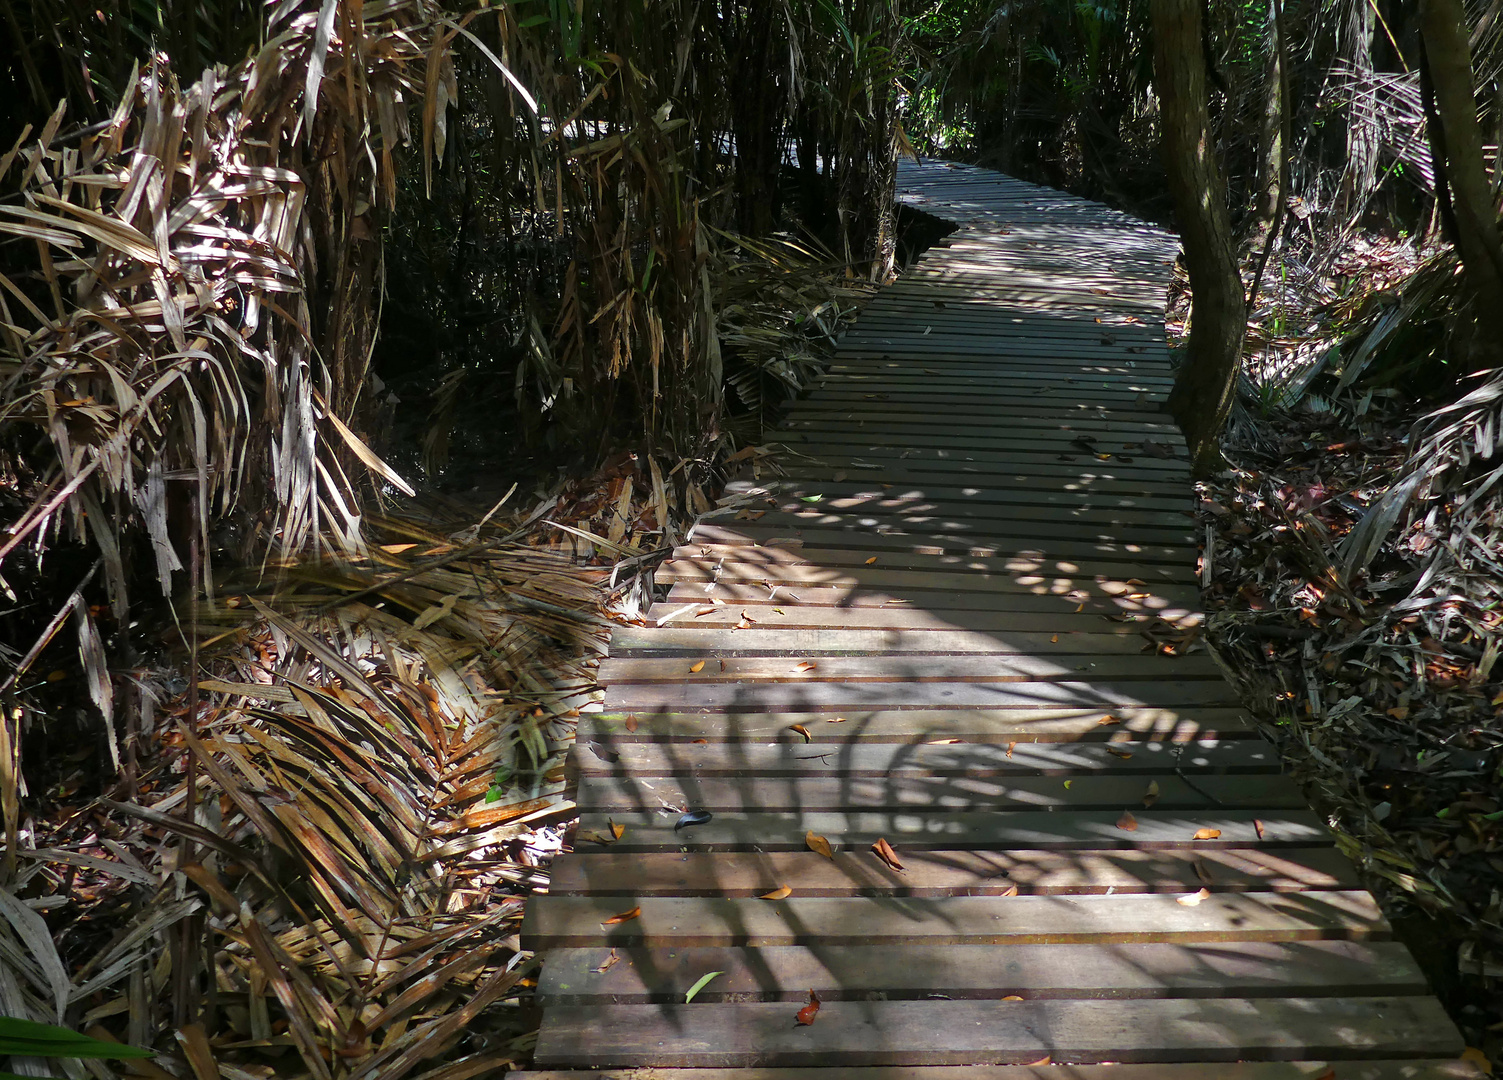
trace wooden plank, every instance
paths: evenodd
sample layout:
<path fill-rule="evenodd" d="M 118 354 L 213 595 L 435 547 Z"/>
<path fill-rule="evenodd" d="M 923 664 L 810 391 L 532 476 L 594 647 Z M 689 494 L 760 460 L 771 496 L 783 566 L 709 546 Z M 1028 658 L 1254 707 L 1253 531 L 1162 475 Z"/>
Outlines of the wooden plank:
<path fill-rule="evenodd" d="M 600 683 L 613 685 L 634 683 L 773 682 L 806 683 L 817 681 L 890 682 L 1012 682 L 1078 680 L 1084 675 L 1107 680 L 1223 679 L 1222 671 L 1206 653 L 1180 657 L 1150 655 L 1118 656 L 1083 653 L 1042 656 L 1021 653 L 1010 655 L 967 656 L 825 656 L 802 660 L 791 657 L 722 657 L 694 672 L 699 661 L 691 658 L 639 658 L 613 657 L 602 662 L 599 672 Z"/>
<path fill-rule="evenodd" d="M 1423 997 L 1368 997 L 1328 999 L 1203 999 L 990 1002 L 960 1001 L 833 1002 L 822 1007 L 815 1025 L 794 1025 L 790 1004 L 772 1003 L 563 1007 L 547 1011 L 534 1058 L 538 1065 L 619 1067 L 657 1065 L 710 1067 L 850 1065 L 956 1065 L 1023 1063 L 1051 1056 L 1074 1062 L 1238 1061 L 1248 1059 L 1455 1056 L 1464 1046 L 1459 1034 L 1435 1000 Z"/>
<path fill-rule="evenodd" d="M 520 932 L 523 949 L 641 946 L 706 947 L 801 945 L 1121 944 L 1135 942 L 1201 943 L 1231 941 L 1388 940 L 1392 932 L 1369 893 L 1354 890 L 1299 893 L 1217 892 L 1193 907 L 1179 903 L 1179 897 L 1159 893 L 999 896 L 810 898 L 797 896 L 775 901 L 705 897 L 640 897 L 640 914 L 625 922 L 602 925 L 623 911 L 622 897 L 537 896 L 529 902 Z"/>
<path fill-rule="evenodd" d="M 811 720 L 807 713 L 601 712 L 584 714 L 577 723 L 580 746 L 595 740 L 610 748 L 625 743 L 782 743 L 792 747 L 807 744 L 803 734 L 793 729 L 794 723 L 803 726 L 811 745 L 867 743 L 935 744 L 950 738 L 960 743 L 1005 745 L 1015 742 L 1108 742 L 1134 739 L 1152 742 L 1187 743 L 1208 740 L 1258 738 L 1256 724 L 1240 707 L 1200 707 L 1192 709 L 1128 708 L 1105 713 L 1098 709 L 861 710 Z"/>
<path fill-rule="evenodd" d="M 554 950 L 547 955 L 535 997 L 540 1005 L 677 1003 L 706 973 L 719 972 L 694 998 L 701 1003 L 763 1001 L 806 1002 L 810 987 L 825 1001 L 866 1000 L 876 991 L 884 1001 L 942 997 L 958 1000 L 995 1000 L 1014 995 L 1027 999 L 1119 999 L 1218 997 L 1406 996 L 1426 993 L 1425 977 L 1401 943 L 1332 941 L 1289 943 L 1219 943 L 1211 946 L 1155 943 L 1118 945 L 1013 945 L 1002 955 L 988 946 L 793 946 L 761 948 L 620 949 L 612 962 L 610 948 Z"/>
<path fill-rule="evenodd" d="M 1146 776 L 1166 772 L 1189 776 L 1219 773 L 1279 773 L 1282 767 L 1276 749 L 1257 738 L 1208 741 L 1032 742 L 1021 740 L 1004 744 L 927 742 L 922 719 L 908 743 L 849 743 L 842 745 L 806 744 L 792 732 L 785 743 L 587 743 L 575 746 L 568 759 L 579 775 L 694 776 L 800 776 L 804 775 L 881 776 L 906 770 L 941 776 L 995 777 L 1019 775 L 1065 776 L 1103 772 Z"/>
<path fill-rule="evenodd" d="M 949 811 L 1048 809 L 1138 810 L 1151 798 L 1155 810 L 1211 809 L 1303 809 L 1306 803 L 1300 788 L 1286 776 L 1208 776 L 1192 780 L 1166 775 L 1157 777 L 1083 776 L 1065 781 L 1055 777 L 973 778 L 898 776 L 884 778 L 836 777 L 641 778 L 629 776 L 582 776 L 574 800 L 582 812 L 614 815 L 623 822 L 626 814 L 673 807 L 675 813 L 692 807 L 722 814 L 754 814 L 760 812 L 925 809 Z"/>
<path fill-rule="evenodd" d="M 978 541 L 906 535 L 900 531 L 849 530 L 778 526 L 738 520 L 734 529 L 702 521 L 694 532 L 694 543 L 676 550 L 675 557 L 694 557 L 698 555 L 745 555 L 732 549 L 780 549 L 787 553 L 786 560 L 812 562 L 830 566 L 868 565 L 867 560 L 877 555 L 877 562 L 890 568 L 976 570 L 994 568 L 1014 559 L 1064 560 L 1074 569 L 1093 563 L 1101 567 L 1098 572 L 1126 578 L 1122 564 L 1132 567 L 1158 565 L 1181 571 L 1194 565 L 1199 550 L 1189 543 L 1144 545 L 1064 540 L 1046 537 L 984 543 Z"/>
<path fill-rule="evenodd" d="M 1340 1065 L 1339 1080 L 1483 1080 L 1484 1075 L 1475 1063 L 1457 1060 L 1406 1059 L 1387 1061 L 1228 1062 L 1213 1064 L 1180 1063 L 1081 1065 L 1000 1065 L 868 1067 L 819 1066 L 807 1069 L 789 1068 L 690 1069 L 653 1068 L 652 1080 L 1323 1080 L 1330 1080 L 1335 1063 Z M 601 1080 L 598 1071 L 531 1070 L 508 1073 L 515 1080 Z"/>
<path fill-rule="evenodd" d="M 779 590 L 776 599 L 758 600 L 755 590 L 737 602 L 717 606 L 708 599 L 701 586 L 685 587 L 676 598 L 652 606 L 647 615 L 654 625 L 720 626 L 729 630 L 743 621 L 742 610 L 749 611 L 759 628 L 817 628 L 958 630 L 1009 635 L 1013 632 L 1063 633 L 1074 630 L 1090 632 L 1126 625 L 1136 632 L 1157 625 L 1161 618 L 1182 629 L 1200 625 L 1204 619 L 1198 611 L 1131 613 L 1114 603 L 1018 597 L 1007 598 L 1008 611 L 979 606 L 961 607 L 957 594 L 937 594 L 918 604 L 912 596 L 865 603 L 866 594 L 832 596 L 826 608 L 813 602 L 823 597 L 801 588 L 795 595 L 804 599 L 790 603 L 788 590 Z M 716 589 L 714 596 L 720 598 L 738 591 Z M 848 598 L 848 604 L 833 606 Z"/>
<path fill-rule="evenodd" d="M 895 566 L 870 555 L 858 562 L 827 564 L 798 552 L 790 559 L 788 547 L 740 548 L 721 554 L 672 559 L 660 566 L 655 578 L 661 583 L 719 581 L 783 582 L 789 585 L 856 586 L 894 590 L 917 588 L 932 591 L 951 589 L 995 591 L 1061 591 L 1080 588 L 1106 595 L 1143 599 L 1150 595 L 1187 602 L 1198 599 L 1200 589 L 1172 566 L 1163 565 L 1139 567 L 1026 556 L 1007 556 L 985 565 L 986 560 L 967 560 L 974 565 L 953 567 L 938 559 L 914 568 Z"/>
<path fill-rule="evenodd" d="M 795 536 L 801 530 L 821 529 L 840 533 L 839 546 L 855 546 L 857 536 L 908 538 L 907 542 L 923 548 L 946 550 L 952 547 L 984 554 L 988 547 L 1000 554 L 1011 549 L 1031 550 L 1057 536 L 1067 535 L 1102 551 L 1103 556 L 1117 562 L 1134 554 L 1134 549 L 1147 552 L 1155 545 L 1177 549 L 1172 559 L 1184 558 L 1183 551 L 1196 549 L 1198 541 L 1187 518 L 1182 525 L 1170 518 L 1160 526 L 1132 526 L 1113 533 L 1113 527 L 1076 523 L 1068 530 L 1061 530 L 1057 523 L 1029 521 L 999 513 L 980 513 L 961 516 L 918 510 L 896 515 L 803 506 L 785 511 L 759 499 L 740 507 L 733 505 L 724 511 L 725 516 L 710 519 L 706 524 L 721 524 L 738 529 L 753 525 L 773 536 Z M 1144 562 L 1167 561 L 1145 555 Z M 700 535 L 697 528 L 690 539 Z"/>
<path fill-rule="evenodd" d="M 716 600 L 740 608 L 774 608 L 786 612 L 790 606 L 826 606 L 848 611 L 855 609 L 909 607 L 938 614 L 958 625 L 970 625 L 967 613 L 1088 613 L 1098 616 L 1157 617 L 1181 626 L 1195 624 L 1202 618 L 1197 605 L 1178 603 L 1153 595 L 1140 599 L 1128 596 L 1095 594 L 1083 587 L 1060 594 L 1022 592 L 903 589 L 900 594 L 853 585 L 836 587 L 776 584 L 755 581 L 714 583 L 684 582 L 673 584 L 665 601 L 670 605 L 711 604 Z"/>
<path fill-rule="evenodd" d="M 1289 777 L 1202 777 L 1195 781 L 1166 777 L 1078 777 L 1065 781 L 1055 777 L 976 778 L 930 777 L 692 777 L 581 777 L 574 800 L 584 814 L 608 814 L 624 824 L 628 815 L 667 811 L 672 818 L 691 807 L 723 814 L 793 813 L 799 811 L 916 810 L 948 811 L 1061 810 L 1137 811 L 1150 801 L 1155 810 L 1304 810 L 1306 797 Z"/>
<path fill-rule="evenodd" d="M 1065 707 L 1114 709 L 1139 705 L 1170 707 L 1198 705 L 1237 705 L 1237 694 L 1222 680 L 1205 680 L 1144 683 L 1130 680 L 1063 680 L 1046 682 L 868 682 L 726 683 L 709 682 L 622 684 L 607 686 L 603 702 L 605 709 L 644 711 L 662 710 L 799 711 L 816 714 L 866 709 L 943 708 Z"/>
<path fill-rule="evenodd" d="M 1295 892 L 1359 889 L 1354 866 L 1332 846 L 1296 848 L 1114 850 L 916 851 L 905 853 L 903 873 L 894 871 L 867 852 L 835 852 L 830 859 L 811 851 L 703 853 L 614 853 L 609 847 L 560 857 L 553 863 L 550 890 L 553 895 L 760 897 L 788 884 L 801 897 L 881 896 L 922 897 L 1022 895 L 1133 894 L 1143 893 L 1192 894 L 1204 887 L 1216 892 Z"/>
<path fill-rule="evenodd" d="M 581 813 L 580 829 L 588 833 L 605 833 L 611 820 L 625 828 L 624 835 L 609 846 L 616 851 L 795 851 L 805 849 L 808 832 L 824 836 L 833 850 L 865 850 L 885 838 L 901 856 L 908 851 L 1028 849 L 1036 850 L 1177 848 L 1198 851 L 1224 847 L 1310 846 L 1332 841 L 1330 831 L 1312 811 L 1301 809 L 1227 809 L 1177 810 L 1143 809 L 1142 802 L 1148 781 L 1142 779 L 1138 793 L 1124 808 L 1108 809 L 950 811 L 920 808 L 893 810 L 867 809 L 719 812 L 708 823 L 679 830 L 674 824 L 685 808 Z M 1132 813 L 1134 828 L 1130 831 L 1119 826 L 1125 811 Z"/>
<path fill-rule="evenodd" d="M 734 481 L 726 486 L 726 496 L 760 496 L 836 503 L 844 499 L 880 500 L 883 505 L 896 505 L 903 501 L 963 502 L 969 505 L 1044 506 L 1078 509 L 1156 511 L 1166 516 L 1193 509 L 1194 502 L 1188 490 L 1176 497 L 1146 494 L 1128 494 L 1037 485 L 1029 488 L 1010 488 L 986 484 L 984 476 L 970 482 L 938 481 L 922 485 L 894 483 L 878 476 L 824 482 L 815 487 L 796 479 L 769 479 L 759 482 Z"/>
<path fill-rule="evenodd" d="M 983 655 L 1026 656 L 1038 659 L 1081 653 L 1100 659 L 1128 659 L 1168 675 L 1181 658 L 1154 657 L 1152 644 L 1132 626 L 1102 624 L 1099 630 L 1044 633 L 1017 632 L 1004 636 L 954 629 L 902 630 L 870 630 L 835 628 L 785 630 L 765 627 L 759 622 L 737 630 L 722 626 L 622 626 L 614 629 L 611 642 L 612 658 L 681 656 L 699 658 L 762 656 L 786 658 L 791 663 L 803 657 L 866 656 L 870 657 Z"/>

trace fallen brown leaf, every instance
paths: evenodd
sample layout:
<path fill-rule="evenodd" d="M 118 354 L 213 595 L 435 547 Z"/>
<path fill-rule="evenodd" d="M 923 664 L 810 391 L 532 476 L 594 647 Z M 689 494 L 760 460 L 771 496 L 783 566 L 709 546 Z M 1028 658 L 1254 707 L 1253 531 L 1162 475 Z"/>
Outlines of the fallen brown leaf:
<path fill-rule="evenodd" d="M 1143 799 L 1143 804 L 1145 808 L 1151 808 L 1158 800 L 1160 796 L 1160 788 L 1158 782 L 1155 780 L 1149 783 L 1148 787 Z"/>
<path fill-rule="evenodd" d="M 1098 719 L 1097 726 L 1105 726 L 1120 725 L 1123 721 L 1115 715 L 1107 714 Z"/>
<path fill-rule="evenodd" d="M 700 660 L 689 668 L 690 673 L 697 673 L 703 670 L 705 664 L 705 660 Z"/>
<path fill-rule="evenodd" d="M 612 949 L 607 957 L 600 965 L 591 970 L 596 973 L 603 973 L 616 964 L 621 958 L 615 949 Z"/>
<path fill-rule="evenodd" d="M 833 855 L 831 847 L 827 839 L 811 831 L 806 831 L 806 845 L 811 850 L 833 860 Z"/>
<path fill-rule="evenodd" d="M 806 673 L 817 669 L 817 664 L 810 661 L 804 661 L 795 666 L 797 671 Z"/>
<path fill-rule="evenodd" d="M 874 565 L 877 561 L 877 556 L 872 556 L 865 560 L 865 565 Z"/>
<path fill-rule="evenodd" d="M 624 723 L 626 730 L 630 733 L 635 733 L 638 728 L 638 722 L 634 714 L 629 714 Z"/>
<path fill-rule="evenodd" d="M 1265 831 L 1263 822 L 1259 819 L 1254 819 L 1253 823 L 1257 835 L 1260 840 L 1264 838 Z"/>
<path fill-rule="evenodd" d="M 802 724 L 791 725 L 791 730 L 801 735 L 806 743 L 812 742 L 812 736 L 808 729 Z"/>
<path fill-rule="evenodd" d="M 640 916 L 641 912 L 640 905 L 629 910 L 613 916 L 601 922 L 601 927 L 616 925 L 636 919 Z"/>
<path fill-rule="evenodd" d="M 879 838 L 872 846 L 872 851 L 887 865 L 891 868 L 898 871 L 904 870 L 904 866 L 899 860 L 894 850 L 885 838 Z"/>
<path fill-rule="evenodd" d="M 765 894 L 761 894 L 758 898 L 766 900 L 779 900 L 784 899 L 791 895 L 793 891 L 791 887 L 785 885 Z"/>
<path fill-rule="evenodd" d="M 1136 831 L 1139 827 L 1136 819 L 1130 811 L 1124 810 L 1122 814 L 1116 822 L 1117 827 L 1125 831 Z"/>
<path fill-rule="evenodd" d="M 1196 831 L 1194 835 L 1193 839 L 1198 840 L 1210 840 L 1220 838 L 1221 832 L 1219 829 L 1203 828 Z"/>
<path fill-rule="evenodd" d="M 1177 897 L 1177 903 L 1184 906 L 1197 906 L 1204 900 L 1209 898 L 1211 894 L 1207 888 L 1202 888 L 1196 892 Z"/>
<path fill-rule="evenodd" d="M 808 1026 L 813 1024 L 820 1008 L 821 1002 L 816 992 L 811 988 L 809 992 L 809 1003 L 799 1010 L 796 1016 L 797 1024 L 801 1026 Z"/>
<path fill-rule="evenodd" d="M 1112 746 L 1106 746 L 1107 752 L 1123 760 L 1129 759 L 1133 756 L 1133 752 L 1125 750 Z"/>

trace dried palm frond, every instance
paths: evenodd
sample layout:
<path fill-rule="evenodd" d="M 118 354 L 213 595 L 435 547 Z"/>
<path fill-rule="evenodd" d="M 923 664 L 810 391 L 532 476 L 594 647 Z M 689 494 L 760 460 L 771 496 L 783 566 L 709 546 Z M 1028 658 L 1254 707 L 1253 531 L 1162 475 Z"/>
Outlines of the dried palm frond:
<path fill-rule="evenodd" d="M 198 1052 L 226 1075 L 396 1080 L 439 1061 L 497 1070 L 523 1054 L 530 1036 L 514 1005 L 533 969 L 515 940 L 525 890 L 547 878 L 529 851 L 540 827 L 573 814 L 563 797 L 562 762 L 578 711 L 594 689 L 589 667 L 603 647 L 602 599 L 608 570 L 583 567 L 531 538 L 547 503 L 529 515 L 477 528 L 401 515 L 374 518 L 367 558 L 288 563 L 275 590 L 257 576 L 223 579 L 215 596 L 199 598 L 200 656 L 215 677 L 200 680 L 198 716 L 180 699 L 155 737 L 183 772 L 158 771 L 135 801 L 101 800 L 103 829 L 136 839 L 99 851 L 97 833 L 25 855 L 27 875 L 48 874 L 60 902 L 83 903 L 90 891 L 65 887 L 67 866 L 113 874 L 137 891 L 136 920 L 78 971 L 78 956 L 64 962 L 39 916 L 0 897 L 0 1000 L 28 1015 L 74 1019 L 85 1000 L 96 1017 L 126 1015 L 132 1041 L 163 1046 L 167 1002 L 187 989 L 203 1004 L 189 1015 L 207 1037 Z M 161 950 L 186 934 L 196 947 Z"/>

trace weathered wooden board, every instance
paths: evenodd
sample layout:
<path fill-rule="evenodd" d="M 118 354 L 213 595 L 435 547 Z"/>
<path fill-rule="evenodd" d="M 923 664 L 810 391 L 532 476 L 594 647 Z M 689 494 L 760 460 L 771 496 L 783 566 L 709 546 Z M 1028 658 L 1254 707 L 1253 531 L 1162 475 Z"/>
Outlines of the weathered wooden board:
<path fill-rule="evenodd" d="M 609 845 L 613 851 L 794 851 L 806 849 L 809 832 L 823 837 L 833 850 L 863 851 L 885 838 L 900 856 L 908 851 L 953 850 L 1184 849 L 1194 851 L 1260 845 L 1269 848 L 1310 846 L 1330 841 L 1330 831 L 1312 811 L 1301 809 L 1235 809 L 1218 806 L 1204 810 L 1145 809 L 1141 804 L 1148 785 L 1144 781 L 1137 796 L 1121 808 L 1106 810 L 1077 809 L 956 811 L 910 808 L 894 810 L 862 809 L 735 812 L 716 812 L 708 823 L 680 829 L 675 824 L 683 811 L 662 808 L 582 813 L 579 828 L 586 833 L 605 834 L 611 821 L 625 828 L 622 836 Z"/>
<path fill-rule="evenodd" d="M 805 1001 L 812 987 L 823 1001 L 864 1000 L 875 994 L 888 1001 L 920 998 L 999 999 L 1015 995 L 1027 999 L 1325 996 L 1401 996 L 1425 993 L 1425 979 L 1407 949 L 1399 943 L 1331 941 L 1290 943 L 1227 942 L 1212 945 L 1148 944 L 1106 945 L 1012 945 L 1003 953 L 985 946 L 785 946 L 760 949 L 734 948 L 619 949 L 602 948 L 557 950 L 549 954 L 540 979 L 537 998 L 544 1005 L 676 1003 L 708 972 L 719 972 L 695 997 L 698 1002 Z"/>
<path fill-rule="evenodd" d="M 1473 1061 L 1408 1059 L 1385 1061 L 1368 1060 L 1263 1062 L 1181 1063 L 1077 1065 L 859 1066 L 820 1066 L 808 1068 L 652 1068 L 652 1080 L 1330 1080 L 1334 1066 L 1340 1064 L 1339 1080 L 1482 1080 L 1483 1074 Z M 601 1080 L 596 1071 L 533 1070 L 508 1073 L 515 1080 Z"/>
<path fill-rule="evenodd" d="M 1115 944 L 1137 942 L 1200 943 L 1230 941 L 1384 940 L 1392 936 L 1387 923 L 1368 892 L 1335 890 L 1303 893 L 1216 892 L 1192 907 L 1179 902 L 1181 897 L 1159 893 L 995 896 L 790 898 L 779 900 L 646 896 L 624 906 L 622 897 L 535 896 L 528 905 L 521 930 L 522 947 L 532 949 L 644 945 L 690 947 L 805 945 Z M 612 925 L 608 920 L 640 908 L 634 917 Z"/>
<path fill-rule="evenodd" d="M 833 656 L 804 659 L 785 657 L 719 658 L 697 670 L 699 658 L 611 658 L 600 664 L 600 681 L 613 685 L 636 683 L 779 682 L 806 684 L 815 681 L 896 682 L 911 684 L 930 682 L 987 682 L 1077 681 L 1085 677 L 1109 681 L 1222 679 L 1221 670 L 1205 652 L 1182 657 L 1138 656 L 1117 656 L 1088 653 L 1036 655 L 844 657 Z"/>
<path fill-rule="evenodd" d="M 1298 786 L 1286 776 L 1203 776 L 1193 780 L 1167 775 L 1153 778 L 1118 776 L 988 778 L 951 778 L 922 776 L 769 778 L 753 776 L 733 778 L 698 777 L 694 778 L 581 777 L 575 801 L 582 811 L 593 814 L 695 809 L 742 814 L 772 811 L 833 811 L 871 809 L 994 810 L 1054 809 L 1135 810 L 1149 804 L 1159 810 L 1226 808 L 1302 809 L 1306 803 Z"/>
<path fill-rule="evenodd" d="M 535 1058 L 543 1066 L 558 1062 L 606 1067 L 665 1065 L 709 1067 L 852 1065 L 858 1064 L 921 1065 L 1023 1063 L 1051 1056 L 1063 1061 L 1228 1061 L 1335 1056 L 1342 1057 L 1442 1056 L 1460 1053 L 1462 1043 L 1437 1002 L 1427 997 L 1350 998 L 1102 1000 L 993 1002 L 960 1001 L 832 1002 L 822 1007 L 816 1023 L 805 1028 L 791 1022 L 798 1008 L 782 1003 L 561 1007 L 547 1011 Z"/>
<path fill-rule="evenodd" d="M 900 874 L 868 852 L 834 852 L 831 859 L 811 851 L 706 853 L 613 853 L 611 848 L 584 842 L 592 853 L 565 855 L 554 862 L 551 889 L 555 895 L 760 897 L 787 885 L 802 897 L 878 896 L 933 897 L 972 895 L 1046 895 L 1164 893 L 1179 896 L 1207 888 L 1213 891 L 1300 892 L 1359 888 L 1351 862 L 1330 846 L 1279 849 L 1243 848 L 1116 850 L 913 851 L 905 854 Z"/>
<path fill-rule="evenodd" d="M 1100 709 L 1040 708 L 956 710 L 859 710 L 813 718 L 806 713 L 616 711 L 585 714 L 578 723 L 578 744 L 593 758 L 592 741 L 608 748 L 624 744 L 780 743 L 793 748 L 807 744 L 826 749 L 833 744 L 887 743 L 942 745 L 947 742 L 1001 746 L 1026 742 L 1106 743 L 1127 740 L 1178 743 L 1223 739 L 1260 739 L 1253 719 L 1238 707 L 1204 707 L 1177 709 L 1132 707 L 1106 712 Z"/>
<path fill-rule="evenodd" d="M 586 741 L 573 749 L 569 760 L 581 775 L 687 776 L 802 775 L 882 776 L 909 770 L 937 775 L 987 777 L 1033 774 L 1055 776 L 1103 772 L 1148 776 L 1164 772 L 1190 776 L 1205 773 L 1278 773 L 1281 765 L 1273 747 L 1257 738 L 1184 743 L 1171 741 L 1070 742 L 1018 741 L 1004 744 L 954 743 L 944 734 L 930 735 L 920 720 L 909 743 L 806 744 L 799 738 L 779 743 L 683 743 Z"/>

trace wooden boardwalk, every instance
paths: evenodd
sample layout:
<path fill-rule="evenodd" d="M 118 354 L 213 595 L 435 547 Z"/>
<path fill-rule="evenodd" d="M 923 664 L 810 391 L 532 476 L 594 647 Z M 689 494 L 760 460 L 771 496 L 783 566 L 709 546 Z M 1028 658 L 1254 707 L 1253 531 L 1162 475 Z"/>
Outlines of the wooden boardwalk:
<path fill-rule="evenodd" d="M 961 227 L 873 301 L 843 340 L 829 376 L 784 425 L 788 474 L 698 531 L 658 575 L 672 588 L 647 627 L 618 630 L 603 670 L 605 711 L 581 718 L 575 755 L 581 840 L 555 864 L 551 894 L 529 901 L 522 944 L 543 954 L 535 1080 L 560 1080 L 569 1070 L 649 1068 L 665 1080 L 943 1080 L 967 1080 L 1451 1079 L 1481 1075 L 1454 1059 L 1463 1045 L 1417 967 L 1204 650 L 1198 650 L 1197 546 L 1183 440 L 1159 406 L 1172 383 L 1161 319 L 1175 240 L 1107 208 L 980 169 L 929 163 L 902 168 L 903 198 Z M 813 989 L 823 1002 L 810 1025 L 796 1022 Z M 709 822 L 679 826 L 685 811 L 709 811 Z M 887 842 L 901 869 L 872 850 Z"/>

